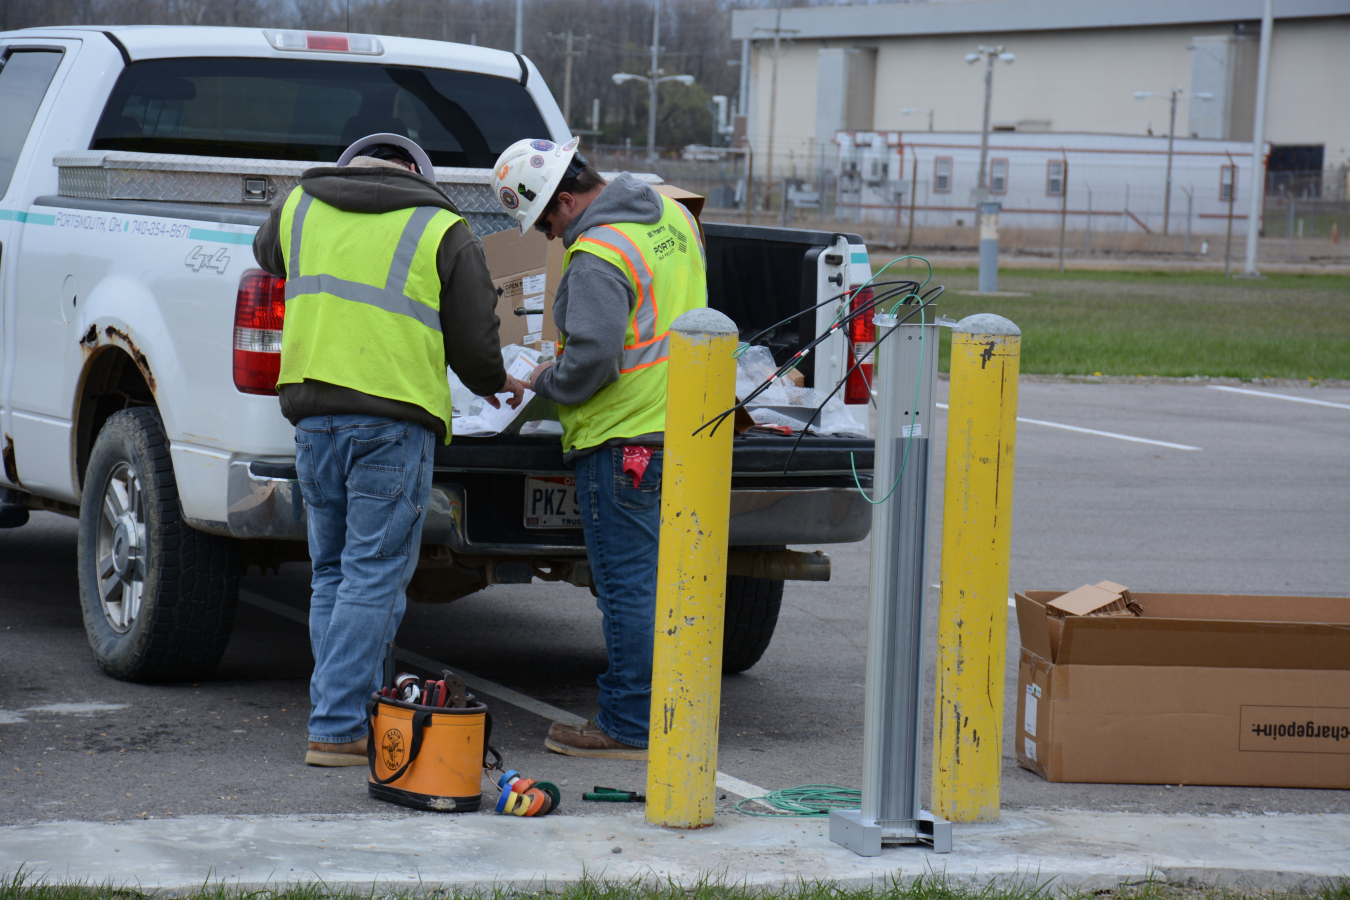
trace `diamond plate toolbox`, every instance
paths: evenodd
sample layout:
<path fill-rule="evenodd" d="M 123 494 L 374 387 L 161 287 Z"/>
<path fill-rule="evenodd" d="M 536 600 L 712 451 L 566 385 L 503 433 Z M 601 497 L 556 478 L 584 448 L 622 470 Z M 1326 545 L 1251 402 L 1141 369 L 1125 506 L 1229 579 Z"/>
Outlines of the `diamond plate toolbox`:
<path fill-rule="evenodd" d="M 237 209 L 266 208 L 297 185 L 303 172 L 323 163 L 106 151 L 67 151 L 56 154 L 52 163 L 58 168 L 59 195 L 89 199 L 173 202 Z M 515 227 L 513 218 L 501 209 L 489 187 L 490 171 L 466 168 L 436 167 L 436 181 L 466 219 L 478 237 Z"/>

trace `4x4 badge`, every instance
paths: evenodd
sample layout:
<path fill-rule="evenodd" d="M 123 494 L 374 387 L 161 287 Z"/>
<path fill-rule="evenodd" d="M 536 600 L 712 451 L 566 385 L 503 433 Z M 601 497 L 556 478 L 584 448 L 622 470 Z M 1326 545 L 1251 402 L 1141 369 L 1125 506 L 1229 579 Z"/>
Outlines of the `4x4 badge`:
<path fill-rule="evenodd" d="M 213 254 L 204 250 L 202 246 L 198 245 L 192 249 L 185 260 L 185 266 L 196 272 L 200 272 L 204 269 L 214 270 L 218 274 L 224 274 L 230 262 L 230 258 L 227 254 L 227 250 L 222 248 Z"/>

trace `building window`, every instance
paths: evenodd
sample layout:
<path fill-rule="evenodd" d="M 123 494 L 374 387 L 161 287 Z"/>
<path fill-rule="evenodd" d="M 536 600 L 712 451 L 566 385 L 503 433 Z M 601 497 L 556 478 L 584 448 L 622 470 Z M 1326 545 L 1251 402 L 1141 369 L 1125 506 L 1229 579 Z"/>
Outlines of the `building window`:
<path fill-rule="evenodd" d="M 1008 159 L 990 159 L 990 192 L 996 194 L 1003 194 L 1007 192 Z"/>
<path fill-rule="evenodd" d="M 1046 192 L 1047 196 L 1064 196 L 1066 179 L 1066 162 L 1062 160 L 1050 160 L 1047 165 L 1047 175 Z"/>
<path fill-rule="evenodd" d="M 951 192 L 952 157 L 936 157 L 935 163 L 933 192 L 938 193 Z"/>
<path fill-rule="evenodd" d="M 1221 202 L 1228 202 L 1236 200 L 1236 166 L 1221 166 L 1221 172 L 1219 198 Z"/>

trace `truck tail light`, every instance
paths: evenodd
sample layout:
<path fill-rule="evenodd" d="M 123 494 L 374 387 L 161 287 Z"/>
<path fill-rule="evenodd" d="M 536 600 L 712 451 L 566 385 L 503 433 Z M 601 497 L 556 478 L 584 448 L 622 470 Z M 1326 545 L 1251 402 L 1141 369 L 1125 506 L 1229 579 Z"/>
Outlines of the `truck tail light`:
<path fill-rule="evenodd" d="M 850 367 L 869 353 L 875 345 L 875 326 L 873 320 L 874 311 L 869 310 L 851 319 L 846 330 L 852 354 Z M 844 403 L 856 405 L 868 403 L 871 399 L 871 386 L 875 360 L 871 356 L 849 374 L 845 388 Z M 868 307 L 874 302 L 874 290 L 870 287 L 859 289 L 859 285 L 852 285 L 851 290 L 850 310 L 855 312 Z"/>
<path fill-rule="evenodd" d="M 233 342 L 233 375 L 236 388 L 242 393 L 275 395 L 281 360 L 282 330 L 285 311 L 285 280 L 256 269 L 246 271 L 241 279 L 236 301 Z"/>

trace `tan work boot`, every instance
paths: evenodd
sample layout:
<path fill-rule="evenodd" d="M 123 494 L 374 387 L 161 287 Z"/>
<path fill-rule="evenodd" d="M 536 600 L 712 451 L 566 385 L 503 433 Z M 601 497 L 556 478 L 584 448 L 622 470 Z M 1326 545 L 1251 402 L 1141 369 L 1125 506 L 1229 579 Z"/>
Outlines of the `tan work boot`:
<path fill-rule="evenodd" d="M 626 759 L 647 761 L 648 757 L 647 749 L 625 744 L 611 737 L 598 728 L 592 719 L 581 725 L 571 725 L 558 722 L 552 723 L 544 744 L 547 749 L 561 754 L 580 757 Z"/>
<path fill-rule="evenodd" d="M 368 737 L 364 736 L 356 741 L 338 744 L 310 741 L 305 759 L 306 765 L 328 767 L 363 766 L 368 765 L 367 749 L 368 745 Z"/>

